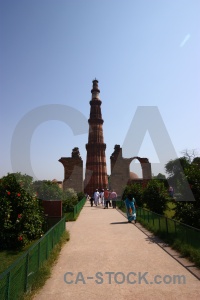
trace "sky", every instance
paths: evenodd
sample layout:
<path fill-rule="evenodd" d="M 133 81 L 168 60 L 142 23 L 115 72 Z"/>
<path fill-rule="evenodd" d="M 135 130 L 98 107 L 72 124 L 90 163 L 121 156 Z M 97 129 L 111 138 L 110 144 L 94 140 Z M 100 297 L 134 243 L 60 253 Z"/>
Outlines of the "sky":
<path fill-rule="evenodd" d="M 64 180 L 64 168 L 58 160 L 62 157 L 70 157 L 73 148 L 78 146 L 85 168 L 86 158 L 85 145 L 88 141 L 88 125 L 87 121 L 89 117 L 92 83 L 95 78 L 99 81 L 100 97 L 102 101 L 101 109 L 104 122 L 103 126 L 104 140 L 107 146 L 106 150 L 107 170 L 110 175 L 110 157 L 114 150 L 115 143 L 123 148 L 123 157 L 147 157 L 152 165 L 152 172 L 154 176 L 160 172 L 165 174 L 164 165 L 171 159 L 182 156 L 184 150 L 194 150 L 200 155 L 199 127 L 200 97 L 200 0 L 194 0 L 33 0 L 0 0 L 0 97 L 1 109 L 0 122 L 1 146 L 0 177 L 12 172 L 26 173 L 38 180 Z M 141 177 L 141 167 L 137 160 L 133 160 L 129 168 Z"/>

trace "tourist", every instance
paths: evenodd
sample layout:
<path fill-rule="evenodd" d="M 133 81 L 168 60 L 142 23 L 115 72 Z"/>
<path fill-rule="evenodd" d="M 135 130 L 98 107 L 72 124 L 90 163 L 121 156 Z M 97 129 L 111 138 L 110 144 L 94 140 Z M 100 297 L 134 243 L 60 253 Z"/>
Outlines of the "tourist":
<path fill-rule="evenodd" d="M 117 194 L 113 189 L 110 195 L 110 199 L 112 200 L 112 205 L 113 209 L 116 208 Z"/>
<path fill-rule="evenodd" d="M 136 224 L 136 202 L 134 198 L 133 198 L 131 194 L 130 194 L 126 197 L 125 202 L 127 214 L 127 218 L 129 223 L 132 223 L 130 222 L 135 221 Z"/>
<path fill-rule="evenodd" d="M 90 196 L 90 202 L 92 208 L 93 206 L 94 200 L 93 195 L 91 198 Z"/>
<path fill-rule="evenodd" d="M 104 189 L 102 189 L 100 193 L 100 197 L 102 206 L 104 206 Z"/>
<path fill-rule="evenodd" d="M 99 205 L 99 200 L 100 194 L 97 188 L 96 191 L 94 193 L 94 202 L 96 206 Z"/>
<path fill-rule="evenodd" d="M 169 196 L 172 197 L 173 197 L 174 193 L 174 190 L 172 186 L 169 186 L 169 191 L 168 189 L 169 193 Z"/>
<path fill-rule="evenodd" d="M 106 209 L 108 209 L 109 200 L 110 194 L 109 189 L 106 189 L 104 192 L 104 209 L 108 208 Z"/>

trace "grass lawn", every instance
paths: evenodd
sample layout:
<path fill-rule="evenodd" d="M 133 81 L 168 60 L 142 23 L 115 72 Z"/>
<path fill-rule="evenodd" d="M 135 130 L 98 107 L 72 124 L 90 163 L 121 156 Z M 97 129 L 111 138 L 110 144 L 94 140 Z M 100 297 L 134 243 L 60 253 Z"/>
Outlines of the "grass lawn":
<path fill-rule="evenodd" d="M 70 238 L 70 234 L 69 231 L 64 231 L 63 235 L 62 235 L 60 240 L 56 245 L 52 251 L 49 258 L 47 259 L 38 271 L 31 287 L 31 291 L 24 295 L 22 299 L 23 300 L 29 300 L 33 299 L 34 295 L 43 287 L 46 281 L 51 275 L 52 268 L 55 263 L 56 263 L 63 245 L 67 242 L 68 242 Z"/>
<path fill-rule="evenodd" d="M 0 262 L 1 260 L 0 269 L 0 273 L 2 273 L 4 271 L 13 263 L 24 253 L 38 240 L 36 240 L 34 241 L 21 250 L 17 251 L 9 250 L 0 251 Z"/>

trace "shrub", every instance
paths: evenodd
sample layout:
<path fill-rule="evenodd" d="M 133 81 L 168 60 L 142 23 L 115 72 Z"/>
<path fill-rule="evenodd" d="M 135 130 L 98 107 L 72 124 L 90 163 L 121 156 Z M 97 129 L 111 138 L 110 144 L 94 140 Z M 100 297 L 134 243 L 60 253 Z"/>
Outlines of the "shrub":
<path fill-rule="evenodd" d="M 142 191 L 142 186 L 139 184 L 135 184 L 137 183 L 129 185 L 126 186 L 124 191 L 123 194 L 122 199 L 125 200 L 128 194 L 131 194 L 134 198 L 136 200 L 136 204 L 140 207 L 144 206 L 143 205 L 142 198 L 143 189 Z"/>
<path fill-rule="evenodd" d="M 73 190 L 75 189 L 70 188 L 68 189 L 67 190 L 63 192 L 63 211 L 65 212 L 72 211 L 74 207 L 78 202 L 78 198 L 77 193 Z"/>
<path fill-rule="evenodd" d="M 39 199 L 44 200 L 62 200 L 63 195 L 63 191 L 62 190 L 57 184 L 57 183 L 47 180 L 42 180 L 44 181 L 35 181 L 33 185 Z"/>
<path fill-rule="evenodd" d="M 5 176 L 1 179 L 0 184 L 0 220 L 1 218 L 0 227 L 0 245 L 1 249 L 14 249 L 21 248 L 32 240 L 40 237 L 43 232 L 44 219 L 43 212 L 42 208 L 38 199 L 34 191 L 32 181 L 32 177 L 18 173 L 12 173 Z"/>
<path fill-rule="evenodd" d="M 163 183 L 158 182 L 155 180 L 151 180 L 146 187 L 143 192 L 143 202 L 146 204 L 147 208 L 154 212 L 159 214 L 163 214 L 167 207 L 168 195 L 165 188 Z"/>
<path fill-rule="evenodd" d="M 82 192 L 78 192 L 80 193 L 77 193 L 78 199 L 78 201 L 81 201 L 85 196 L 86 195 Z"/>

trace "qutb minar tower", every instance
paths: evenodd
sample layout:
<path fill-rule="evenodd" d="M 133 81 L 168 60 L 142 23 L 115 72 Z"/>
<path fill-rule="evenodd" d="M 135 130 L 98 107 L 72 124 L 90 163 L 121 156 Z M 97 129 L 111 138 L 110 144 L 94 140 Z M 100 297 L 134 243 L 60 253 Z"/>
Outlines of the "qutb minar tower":
<path fill-rule="evenodd" d="M 106 160 L 105 152 L 106 148 L 106 144 L 104 143 L 103 130 L 103 122 L 101 111 L 101 101 L 99 97 L 100 91 L 98 87 L 98 80 L 94 79 L 93 82 L 93 87 L 91 91 L 92 95 L 92 98 L 90 102 L 90 117 L 88 121 L 89 125 L 89 130 L 88 143 L 86 144 L 87 156 L 86 162 L 85 183 L 85 192 L 91 196 L 96 189 L 108 188 L 108 182 Z"/>

